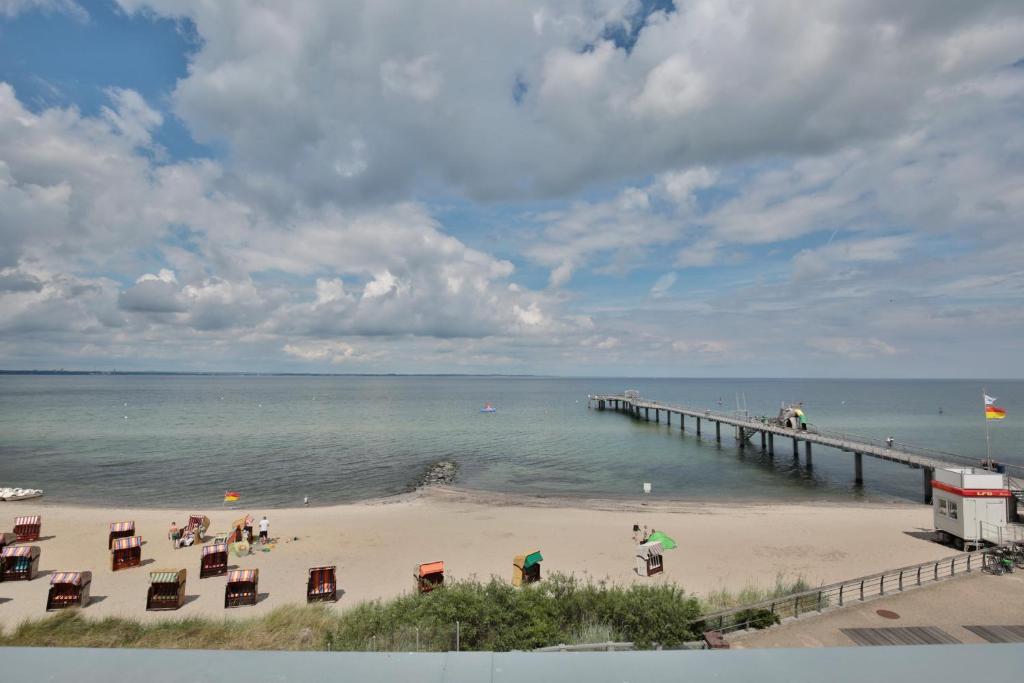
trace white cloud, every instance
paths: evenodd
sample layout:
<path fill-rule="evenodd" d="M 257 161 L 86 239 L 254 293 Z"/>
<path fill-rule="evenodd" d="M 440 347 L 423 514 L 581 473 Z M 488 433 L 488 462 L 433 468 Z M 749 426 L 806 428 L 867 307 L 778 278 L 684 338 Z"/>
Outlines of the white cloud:
<path fill-rule="evenodd" d="M 382 63 L 380 69 L 381 79 L 384 89 L 391 93 L 408 97 L 421 102 L 425 102 L 435 99 L 441 91 L 443 78 L 437 69 L 437 59 L 435 55 L 424 55 L 417 58 L 406 61 L 390 59 Z"/>
<path fill-rule="evenodd" d="M 105 91 L 114 105 L 113 109 L 104 105 L 101 109 L 102 115 L 121 136 L 136 145 L 149 145 L 151 141 L 151 132 L 163 124 L 163 118 L 161 114 L 149 106 L 141 95 L 134 90 L 119 88 L 109 88 Z"/>
<path fill-rule="evenodd" d="M 899 352 L 895 347 L 877 338 L 829 337 L 812 337 L 807 340 L 807 345 L 812 349 L 830 354 L 834 354 L 854 359 L 869 359 L 881 356 L 890 356 Z"/>
<path fill-rule="evenodd" d="M 765 2 L 701 0 L 677 5 L 677 12 L 656 16 L 640 31 L 630 52 L 600 37 L 606 27 L 621 22 L 636 6 L 625 0 L 558 0 L 529 5 L 509 0 L 471 7 L 458 3 L 436 3 L 429 8 L 407 0 L 339 3 L 182 3 L 171 0 L 119 0 L 129 12 L 149 7 L 159 14 L 190 17 L 203 40 L 173 95 L 175 110 L 201 139 L 226 143 L 242 183 L 316 203 L 340 197 L 350 201 L 404 198 L 415 184 L 442 182 L 484 199 L 560 195 L 594 183 L 697 165 L 719 165 L 744 158 L 829 152 L 868 140 L 887 138 L 904 126 L 931 89 L 1018 59 L 1022 22 L 1018 5 L 1010 0 L 930 7 L 849 0 L 800 6 L 782 0 Z M 355 140 L 362 146 L 363 172 L 351 174 L 348 162 Z"/>
<path fill-rule="evenodd" d="M 677 274 L 674 272 L 669 272 L 659 277 L 652 286 L 649 291 L 650 295 L 656 298 L 664 296 L 667 292 L 675 283 L 677 279 Z"/>
<path fill-rule="evenodd" d="M 12 18 L 29 11 L 41 11 L 45 13 L 55 12 L 64 13 L 80 21 L 87 21 L 89 16 L 86 10 L 75 0 L 0 0 L 0 16 Z"/>
<path fill-rule="evenodd" d="M 311 342 L 289 343 L 283 347 L 284 353 L 304 361 L 328 361 L 333 364 L 342 364 L 347 362 L 364 361 L 381 354 L 367 354 L 358 352 L 356 347 L 341 341 L 326 341 L 322 342 Z"/>

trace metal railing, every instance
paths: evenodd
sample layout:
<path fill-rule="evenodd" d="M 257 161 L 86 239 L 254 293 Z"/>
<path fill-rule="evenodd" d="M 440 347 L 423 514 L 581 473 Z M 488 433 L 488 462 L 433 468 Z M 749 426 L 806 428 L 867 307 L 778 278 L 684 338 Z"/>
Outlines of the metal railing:
<path fill-rule="evenodd" d="M 628 651 L 636 649 L 634 642 L 625 642 L 607 641 L 609 642 L 576 644 L 570 645 L 563 644 L 533 649 L 532 652 L 583 652 L 606 651 Z"/>
<path fill-rule="evenodd" d="M 967 574 L 985 568 L 992 550 L 988 549 L 959 554 L 954 556 L 845 581 L 790 595 L 775 598 L 757 603 L 706 615 L 690 623 L 698 631 L 719 631 L 723 634 L 752 627 L 765 627 L 789 618 L 797 618 L 808 613 L 819 613 L 829 609 L 838 608 L 897 593 L 913 588 Z"/>

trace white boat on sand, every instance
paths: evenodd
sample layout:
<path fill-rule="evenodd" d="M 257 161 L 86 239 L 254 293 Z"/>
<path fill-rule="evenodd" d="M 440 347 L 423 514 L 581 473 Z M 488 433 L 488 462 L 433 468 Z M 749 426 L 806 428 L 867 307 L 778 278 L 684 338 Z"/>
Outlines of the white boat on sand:
<path fill-rule="evenodd" d="M 40 497 L 44 492 L 40 489 L 14 488 L 8 487 L 0 488 L 0 501 L 14 501 Z"/>

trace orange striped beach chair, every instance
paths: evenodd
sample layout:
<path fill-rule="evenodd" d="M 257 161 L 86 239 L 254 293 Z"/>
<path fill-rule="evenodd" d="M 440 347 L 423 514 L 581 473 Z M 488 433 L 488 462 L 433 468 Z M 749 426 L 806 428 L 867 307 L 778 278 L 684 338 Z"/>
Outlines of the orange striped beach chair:
<path fill-rule="evenodd" d="M 309 575 L 307 587 L 307 603 L 325 601 L 336 602 L 337 598 L 336 566 L 324 566 L 324 567 L 309 568 Z"/>
<path fill-rule="evenodd" d="M 141 565 L 141 548 L 142 540 L 140 536 L 132 536 L 130 537 L 120 538 L 114 539 L 111 549 L 112 572 Z"/>
<path fill-rule="evenodd" d="M 45 610 L 49 611 L 73 607 L 85 607 L 89 601 L 91 582 L 91 571 L 81 572 L 56 572 L 51 575 L 50 586 Z"/>
<path fill-rule="evenodd" d="M 228 571 L 225 592 L 225 608 L 256 604 L 258 592 L 258 583 L 259 569 L 240 569 Z"/>

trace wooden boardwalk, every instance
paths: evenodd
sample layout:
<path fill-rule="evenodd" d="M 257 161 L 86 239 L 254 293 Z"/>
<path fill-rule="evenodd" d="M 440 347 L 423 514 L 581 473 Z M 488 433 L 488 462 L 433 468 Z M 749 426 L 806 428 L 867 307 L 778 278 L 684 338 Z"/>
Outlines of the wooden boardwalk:
<path fill-rule="evenodd" d="M 686 418 L 693 419 L 696 435 L 702 435 L 702 421 L 714 423 L 716 441 L 721 441 L 721 424 L 735 427 L 739 448 L 747 448 L 748 440 L 759 434 L 762 449 L 774 456 L 775 451 L 774 436 L 792 439 L 793 456 L 798 457 L 800 441 L 804 443 L 806 466 L 812 467 L 812 443 L 855 454 L 855 483 L 863 484 L 862 463 L 863 455 L 923 470 L 923 496 L 926 503 L 931 503 L 931 483 L 936 468 L 980 466 L 979 462 L 953 454 L 947 454 L 895 443 L 891 444 L 862 437 L 810 429 L 795 429 L 782 426 L 765 419 L 755 419 L 747 416 L 715 412 L 622 395 L 595 395 L 589 397 L 588 404 L 600 410 L 613 410 L 627 413 L 639 418 L 660 422 L 663 414 L 670 427 L 675 416 L 681 430 L 686 431 Z M 1014 471 L 1008 478 L 1010 489 L 1019 494 L 1024 488 L 1024 468 L 1010 467 Z"/>

